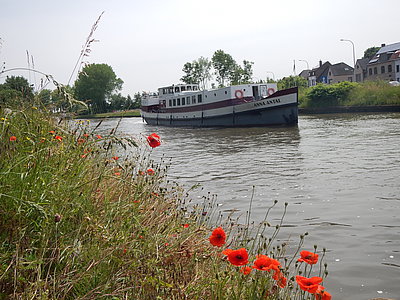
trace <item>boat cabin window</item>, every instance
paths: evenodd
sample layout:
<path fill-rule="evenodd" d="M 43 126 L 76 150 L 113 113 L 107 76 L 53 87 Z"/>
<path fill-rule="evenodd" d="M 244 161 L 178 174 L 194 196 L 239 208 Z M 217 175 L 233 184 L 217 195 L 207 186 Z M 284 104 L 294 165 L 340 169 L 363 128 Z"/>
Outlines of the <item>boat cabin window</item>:
<path fill-rule="evenodd" d="M 190 97 L 186 97 L 187 104 L 190 104 Z"/>
<path fill-rule="evenodd" d="M 182 98 L 182 105 L 185 105 L 185 98 Z"/>
<path fill-rule="evenodd" d="M 187 86 L 187 90 L 190 91 L 192 90 L 192 86 Z"/>
<path fill-rule="evenodd" d="M 181 91 L 185 91 L 186 89 L 185 85 L 184 87 L 183 85 L 181 88 Z"/>
<path fill-rule="evenodd" d="M 169 99 L 169 107 L 173 106 L 172 105 L 172 101 L 173 100 Z"/>
<path fill-rule="evenodd" d="M 193 91 L 199 90 L 198 89 L 198 87 L 197 86 L 193 86 Z"/>
<path fill-rule="evenodd" d="M 180 106 L 181 104 L 180 98 L 178 98 L 177 101 L 177 106 Z"/>
<path fill-rule="evenodd" d="M 173 106 L 176 106 L 176 99 L 173 99 Z"/>
<path fill-rule="evenodd" d="M 196 104 L 196 96 L 194 96 L 196 95 L 192 96 L 192 104 Z"/>
<path fill-rule="evenodd" d="M 175 87 L 175 92 L 177 93 L 181 92 L 180 91 L 179 87 Z"/>
<path fill-rule="evenodd" d="M 200 93 L 198 96 L 198 103 L 202 103 L 202 96 Z"/>
<path fill-rule="evenodd" d="M 174 90 L 173 91 L 173 87 L 170 87 L 168 92 L 169 94 L 173 94 Z"/>

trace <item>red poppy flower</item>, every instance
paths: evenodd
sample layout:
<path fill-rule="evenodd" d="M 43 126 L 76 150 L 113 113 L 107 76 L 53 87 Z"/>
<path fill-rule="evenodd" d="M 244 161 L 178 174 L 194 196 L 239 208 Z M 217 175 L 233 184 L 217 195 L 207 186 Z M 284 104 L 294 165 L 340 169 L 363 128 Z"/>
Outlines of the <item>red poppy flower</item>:
<path fill-rule="evenodd" d="M 51 134 L 55 134 L 55 132 L 56 131 L 52 130 L 48 132 Z"/>
<path fill-rule="evenodd" d="M 160 136 L 159 136 L 155 133 L 150 134 L 147 138 L 147 141 L 150 146 L 150 147 L 154 148 L 159 146 L 161 145 Z"/>
<path fill-rule="evenodd" d="M 182 225 L 184 228 L 188 228 L 189 226 L 189 224 L 184 224 Z"/>
<path fill-rule="evenodd" d="M 296 277 L 296 281 L 301 289 L 310 293 L 316 293 L 316 292 L 320 286 L 319 284 L 324 280 L 320 277 L 316 277 L 308 278 L 301 276 L 297 275 Z"/>
<path fill-rule="evenodd" d="M 62 141 L 63 138 L 60 136 L 56 135 L 54 138 L 59 141 Z"/>
<path fill-rule="evenodd" d="M 85 133 L 82 135 L 85 137 L 89 137 L 89 134 Z"/>
<path fill-rule="evenodd" d="M 219 228 L 214 229 L 210 237 L 209 238 L 210 243 L 214 246 L 220 247 L 224 245 L 226 241 L 226 236 L 225 231 L 221 228 L 223 227 L 217 227 Z"/>
<path fill-rule="evenodd" d="M 240 272 L 244 274 L 245 275 L 247 275 L 251 273 L 252 269 L 251 267 L 245 266 L 246 267 L 242 267 L 240 270 Z"/>
<path fill-rule="evenodd" d="M 122 174 L 119 172 L 115 172 L 114 175 L 119 176 Z"/>
<path fill-rule="evenodd" d="M 150 167 L 147 171 L 147 174 L 150 175 L 154 175 L 155 173 L 156 172 L 152 169 Z"/>
<path fill-rule="evenodd" d="M 114 160 L 118 160 L 120 158 L 117 156 L 113 156 L 112 159 Z"/>
<path fill-rule="evenodd" d="M 11 141 L 16 141 L 17 140 L 16 136 L 12 136 L 8 139 Z"/>
<path fill-rule="evenodd" d="M 246 249 L 245 248 L 241 248 L 239 249 L 230 251 L 227 257 L 229 262 L 234 265 L 237 266 L 242 266 L 247 264 L 248 262 L 248 254 Z"/>
<path fill-rule="evenodd" d="M 324 288 L 323 286 L 319 286 L 315 294 L 315 300 L 331 300 L 331 294 L 325 291 L 324 292 Z"/>
<path fill-rule="evenodd" d="M 302 251 L 300 252 L 301 258 L 298 259 L 299 262 L 305 262 L 311 265 L 314 264 L 316 264 L 318 261 L 318 254 L 312 252 L 306 251 Z"/>
<path fill-rule="evenodd" d="M 227 256 L 234 250 L 230 249 L 226 249 L 223 251 L 222 252 L 223 255 Z"/>
<path fill-rule="evenodd" d="M 284 276 L 283 275 L 280 271 L 279 274 L 279 275 L 277 279 L 276 278 L 277 284 L 280 286 L 278 287 L 284 288 L 287 284 L 287 278 Z"/>
<path fill-rule="evenodd" d="M 253 268 L 256 269 L 263 271 L 270 270 L 279 270 L 279 268 L 280 262 L 276 260 L 265 255 L 258 255 L 256 260 L 254 262 Z"/>
<path fill-rule="evenodd" d="M 102 139 L 102 136 L 100 135 L 96 135 L 97 140 L 98 139 Z"/>

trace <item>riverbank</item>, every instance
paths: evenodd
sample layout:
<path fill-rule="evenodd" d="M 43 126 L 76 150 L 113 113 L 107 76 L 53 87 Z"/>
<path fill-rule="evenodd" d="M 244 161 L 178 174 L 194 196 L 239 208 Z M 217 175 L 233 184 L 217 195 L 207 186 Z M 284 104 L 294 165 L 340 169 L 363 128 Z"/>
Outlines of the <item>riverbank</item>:
<path fill-rule="evenodd" d="M 223 219 L 216 210 L 215 199 L 209 195 L 193 206 L 187 192 L 167 176 L 168 166 L 155 163 L 150 157 L 151 151 L 162 151 L 163 142 L 157 134 L 152 134 L 144 140 L 140 138 L 127 138 L 115 134 L 116 129 L 100 134 L 89 127 L 89 121 L 57 122 L 51 113 L 26 104 L 27 108 L 0 109 L 0 245 L 0 298 L 43 299 L 97 299 L 101 298 L 130 299 L 308 299 L 311 293 L 325 294 L 323 299 L 331 299 L 321 284 L 328 274 L 324 259 L 326 250 L 311 247 L 301 252 L 306 234 L 301 235 L 292 255 L 286 255 L 287 240 L 275 240 L 284 219 L 250 225 L 250 215 L 245 224 L 239 224 L 229 218 Z M 314 276 L 315 289 L 307 291 L 309 279 L 298 275 L 305 274 Z M 267 212 L 279 204 L 274 200 Z"/>
<path fill-rule="evenodd" d="M 342 113 L 363 113 L 386 112 L 400 112 L 400 105 L 373 105 L 369 106 L 342 106 L 320 107 L 299 107 L 299 115 L 304 114 L 304 115 L 311 114 L 319 114 Z"/>

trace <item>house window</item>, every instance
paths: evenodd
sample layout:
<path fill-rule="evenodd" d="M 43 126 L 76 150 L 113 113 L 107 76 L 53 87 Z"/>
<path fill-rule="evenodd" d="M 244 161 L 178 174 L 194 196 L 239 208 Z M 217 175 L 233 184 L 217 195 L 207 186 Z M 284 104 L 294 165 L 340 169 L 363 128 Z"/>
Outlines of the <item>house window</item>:
<path fill-rule="evenodd" d="M 385 66 L 381 66 L 381 74 L 385 73 Z"/>
<path fill-rule="evenodd" d="M 376 76 L 377 72 L 377 67 L 374 67 L 374 73 Z"/>
<path fill-rule="evenodd" d="M 353 78 L 352 77 L 348 77 L 348 81 L 351 82 L 353 81 Z"/>
<path fill-rule="evenodd" d="M 396 72 L 400 72 L 400 65 L 396 65 Z"/>
<path fill-rule="evenodd" d="M 392 65 L 388 65 L 388 72 L 392 72 Z"/>
<path fill-rule="evenodd" d="M 356 74 L 356 82 L 361 82 L 361 74 Z"/>
<path fill-rule="evenodd" d="M 369 68 L 369 75 L 372 75 L 372 68 Z"/>
<path fill-rule="evenodd" d="M 202 103 L 202 96 L 200 93 L 198 96 L 198 103 Z"/>

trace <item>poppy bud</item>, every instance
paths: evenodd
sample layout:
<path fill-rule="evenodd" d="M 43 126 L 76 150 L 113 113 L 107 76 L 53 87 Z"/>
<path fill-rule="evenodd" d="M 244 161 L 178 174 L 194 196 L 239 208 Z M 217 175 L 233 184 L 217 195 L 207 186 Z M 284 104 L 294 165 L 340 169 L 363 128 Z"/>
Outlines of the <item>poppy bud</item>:
<path fill-rule="evenodd" d="M 61 221 L 61 215 L 57 214 L 55 214 L 54 219 L 55 223 L 57 223 Z"/>

